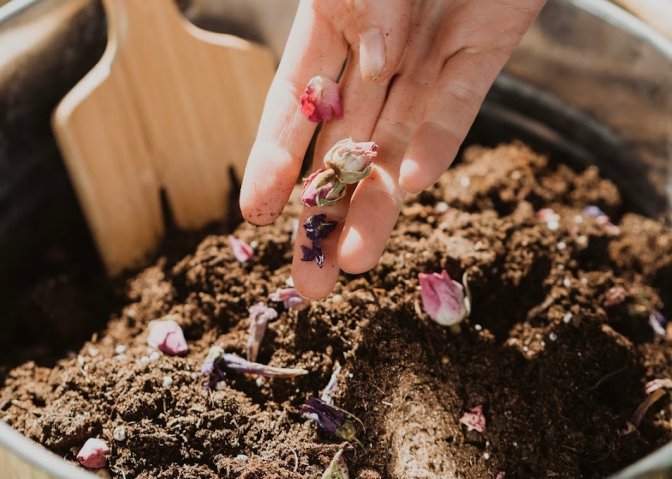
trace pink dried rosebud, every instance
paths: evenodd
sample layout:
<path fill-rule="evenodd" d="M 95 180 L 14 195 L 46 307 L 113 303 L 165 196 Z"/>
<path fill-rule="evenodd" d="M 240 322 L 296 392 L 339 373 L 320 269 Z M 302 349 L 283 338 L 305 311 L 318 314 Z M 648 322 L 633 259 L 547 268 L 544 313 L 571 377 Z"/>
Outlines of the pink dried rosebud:
<path fill-rule="evenodd" d="M 419 273 L 419 279 L 423 306 L 425 311 L 434 321 L 443 326 L 451 326 L 459 324 L 462 321 L 470 314 L 470 301 L 468 297 L 465 297 L 464 288 L 460 283 L 451 279 L 447 272 L 444 269 L 441 274 L 435 273 L 429 274 Z"/>
<path fill-rule="evenodd" d="M 584 208 L 583 213 L 588 216 L 594 218 L 596 222 L 608 235 L 612 236 L 616 236 L 620 234 L 620 228 L 612 223 L 611 220 L 607 214 L 597 206 L 591 205 Z"/>
<path fill-rule="evenodd" d="M 324 164 L 335 172 L 339 181 L 345 184 L 354 184 L 368 176 L 371 170 L 371 165 L 373 160 L 377 155 L 378 145 L 374 142 L 355 142 L 350 138 L 346 138 L 336 143 L 327 153 L 324 158 Z"/>
<path fill-rule="evenodd" d="M 276 310 L 268 307 L 263 303 L 259 302 L 248 309 L 250 314 L 249 319 L 250 323 L 248 332 L 247 353 L 247 359 L 250 361 L 256 361 L 261 344 L 269 321 L 276 319 L 278 315 Z"/>
<path fill-rule="evenodd" d="M 295 288 L 281 288 L 268 296 L 271 301 L 282 302 L 286 309 L 300 309 L 304 308 L 308 304 L 306 300 L 301 296 Z"/>
<path fill-rule="evenodd" d="M 303 94 L 300 99 L 302 113 L 311 121 L 315 122 L 328 121 L 334 118 L 341 118 L 343 114 L 338 84 L 332 80 L 323 76 L 314 76 L 308 83 Z"/>
<path fill-rule="evenodd" d="M 672 379 L 666 379 L 655 379 L 650 381 L 645 384 L 645 390 L 646 394 L 650 394 L 660 389 L 672 389 Z"/>
<path fill-rule="evenodd" d="M 182 330 L 178 323 L 173 319 L 174 315 L 168 315 L 166 319 L 154 320 L 149 323 L 149 332 L 147 341 L 150 346 L 161 351 L 166 354 L 171 355 L 181 355 L 186 354 L 188 350 L 188 346 Z"/>
<path fill-rule="evenodd" d="M 473 408 L 468 412 L 464 413 L 464 414 L 459 421 L 462 424 L 466 426 L 468 431 L 474 430 L 480 433 L 484 432 L 486 425 L 486 420 L 483 414 L 482 409 L 480 405 Z"/>
<path fill-rule="evenodd" d="M 243 241 L 238 239 L 232 235 L 228 235 L 228 241 L 230 246 L 236 259 L 241 263 L 246 263 L 253 255 L 254 251 L 252 247 Z"/>
<path fill-rule="evenodd" d="M 604 298 L 603 303 L 604 307 L 611 307 L 615 306 L 624 302 L 627 294 L 625 289 L 620 286 L 614 286 L 607 291 Z"/>
<path fill-rule="evenodd" d="M 110 453 L 110 450 L 106 442 L 100 439 L 94 438 L 89 438 L 85 443 L 76 456 L 79 463 L 84 467 L 88 469 L 100 469 L 105 467 L 107 462 L 107 457 Z"/>
<path fill-rule="evenodd" d="M 306 178 L 304 180 L 301 200 L 304 205 L 308 207 L 325 206 L 333 205 L 345 196 L 346 190 L 346 185 L 338 180 L 335 173 L 332 169 L 321 169 L 316 171 Z"/>

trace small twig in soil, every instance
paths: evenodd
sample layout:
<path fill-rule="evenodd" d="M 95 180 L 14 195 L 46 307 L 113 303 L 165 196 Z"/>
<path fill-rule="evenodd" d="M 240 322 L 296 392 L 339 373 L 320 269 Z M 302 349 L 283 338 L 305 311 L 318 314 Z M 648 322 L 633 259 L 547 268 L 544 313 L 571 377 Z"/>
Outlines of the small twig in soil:
<path fill-rule="evenodd" d="M 660 389 L 655 391 L 651 394 L 646 397 L 642 403 L 638 406 L 629 422 L 639 429 L 640 424 L 649 408 L 656 402 L 666 394 L 666 390 Z"/>
<path fill-rule="evenodd" d="M 605 382 L 623 372 L 627 369 L 627 366 L 624 366 L 624 367 L 609 373 L 597 381 L 593 386 L 588 389 L 590 391 L 597 389 L 599 387 Z"/>

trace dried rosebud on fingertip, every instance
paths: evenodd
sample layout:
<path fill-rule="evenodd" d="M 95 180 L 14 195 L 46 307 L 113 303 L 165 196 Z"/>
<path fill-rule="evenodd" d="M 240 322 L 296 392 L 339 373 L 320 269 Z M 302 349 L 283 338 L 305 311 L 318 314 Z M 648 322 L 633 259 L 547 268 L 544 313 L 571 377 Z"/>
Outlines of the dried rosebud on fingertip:
<path fill-rule="evenodd" d="M 437 273 L 428 274 L 420 273 L 419 278 L 423 308 L 430 318 L 442 326 L 453 326 L 458 324 L 470 315 L 470 301 L 469 297 L 465 295 L 464 287 L 458 282 L 451 279 L 447 272 L 444 269 L 441 274 Z"/>
<path fill-rule="evenodd" d="M 254 305 L 249 308 L 249 319 L 250 323 L 248 331 L 247 354 L 248 361 L 256 361 L 261 344 L 269 321 L 276 319 L 278 315 L 276 310 L 265 305 L 261 302 Z"/>
<path fill-rule="evenodd" d="M 336 143 L 327 153 L 324 158 L 324 164 L 334 171 L 339 181 L 345 184 L 354 184 L 368 176 L 371 170 L 371 165 L 373 160 L 377 155 L 378 147 L 375 142 L 355 142 L 350 138 L 346 138 Z"/>
<path fill-rule="evenodd" d="M 486 420 L 482 410 L 482 406 L 479 405 L 473 408 L 468 412 L 464 413 L 464 415 L 460 418 L 459 422 L 467 427 L 467 430 L 470 431 L 474 430 L 480 433 L 484 432 L 486 425 Z"/>
<path fill-rule="evenodd" d="M 301 201 L 306 207 L 329 206 L 334 204 L 344 197 L 346 190 L 346 185 L 338 180 L 335 173 L 332 169 L 321 169 L 316 171 L 304 179 Z"/>
<path fill-rule="evenodd" d="M 107 457 L 110 453 L 110 450 L 106 442 L 100 439 L 94 438 L 89 438 L 84 444 L 78 453 L 76 457 L 79 463 L 84 467 L 88 469 L 100 469 L 105 467 L 107 463 Z"/>
<path fill-rule="evenodd" d="M 182 329 L 177 322 L 173 319 L 174 315 L 168 315 L 164 319 L 154 320 L 149 323 L 148 345 L 168 355 L 182 355 L 187 353 L 188 349 L 188 345 L 184 336 Z"/>
<path fill-rule="evenodd" d="M 228 235 L 228 241 L 230 246 L 236 259 L 241 263 L 245 263 L 250 260 L 253 255 L 254 251 L 252 247 L 245 242 L 239 239 L 232 235 Z"/>
<path fill-rule="evenodd" d="M 315 122 L 328 121 L 334 118 L 341 118 L 343 114 L 338 84 L 332 80 L 326 77 L 318 75 L 310 79 L 300 99 L 302 113 L 311 121 Z"/>

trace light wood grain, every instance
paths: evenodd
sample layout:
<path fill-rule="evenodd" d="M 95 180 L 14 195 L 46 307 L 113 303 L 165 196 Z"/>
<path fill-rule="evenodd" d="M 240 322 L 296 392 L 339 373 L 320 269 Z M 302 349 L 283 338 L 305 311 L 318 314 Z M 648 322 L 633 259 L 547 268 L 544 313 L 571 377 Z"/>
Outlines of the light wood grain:
<path fill-rule="evenodd" d="M 235 37 L 201 30 L 185 20 L 172 0 L 104 0 L 109 32 L 108 46 L 100 62 L 63 100 L 54 113 L 53 126 L 69 171 L 98 247 L 109 272 L 114 275 L 127 268 L 139 265 L 156 246 L 164 233 L 160 197 L 161 189 L 165 191 L 176 225 L 181 228 L 194 229 L 224 217 L 227 211 L 230 188 L 229 167 L 241 173 L 255 134 L 265 95 L 274 71 L 273 57 L 266 49 Z"/>

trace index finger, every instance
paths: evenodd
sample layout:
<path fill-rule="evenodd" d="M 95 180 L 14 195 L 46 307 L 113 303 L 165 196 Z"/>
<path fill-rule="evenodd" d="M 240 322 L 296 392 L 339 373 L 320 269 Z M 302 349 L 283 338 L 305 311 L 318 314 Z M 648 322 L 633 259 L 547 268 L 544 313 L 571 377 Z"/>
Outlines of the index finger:
<path fill-rule="evenodd" d="M 303 0 L 300 4 L 282 59 L 267 96 L 258 133 L 247 163 L 241 188 L 240 203 L 242 213 L 246 220 L 259 225 L 272 223 L 280 214 L 290 195 L 299 175 L 302 161 L 316 127 L 316 123 L 310 121 L 301 114 L 299 102 L 306 85 L 313 76 L 320 75 L 336 80 L 346 59 L 348 49 L 346 40 L 334 26 L 342 8 L 338 8 L 339 2 L 321 2 L 317 0 Z M 334 4 L 333 18 L 328 19 L 317 8 L 319 2 L 323 12 L 326 4 Z"/>

